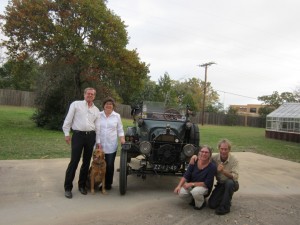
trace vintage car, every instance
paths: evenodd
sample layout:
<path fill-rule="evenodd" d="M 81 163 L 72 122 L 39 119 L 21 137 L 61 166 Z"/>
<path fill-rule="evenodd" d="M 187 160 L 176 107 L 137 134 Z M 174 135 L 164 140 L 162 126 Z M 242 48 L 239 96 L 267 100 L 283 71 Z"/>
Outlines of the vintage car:
<path fill-rule="evenodd" d="M 190 158 L 199 151 L 199 147 L 200 135 L 198 125 L 194 124 L 190 121 L 191 112 L 188 106 L 181 110 L 165 107 L 164 103 L 158 102 L 149 102 L 145 101 L 142 104 L 132 108 L 131 116 L 132 114 L 135 126 L 128 127 L 125 136 L 126 143 L 122 145 L 120 156 L 119 181 L 119 190 L 121 195 L 125 194 L 127 190 L 127 175 L 135 174 L 145 179 L 147 174 L 164 175 L 169 175 L 182 176 L 186 169 Z M 138 159 L 138 167 L 133 165 L 132 158 Z"/>

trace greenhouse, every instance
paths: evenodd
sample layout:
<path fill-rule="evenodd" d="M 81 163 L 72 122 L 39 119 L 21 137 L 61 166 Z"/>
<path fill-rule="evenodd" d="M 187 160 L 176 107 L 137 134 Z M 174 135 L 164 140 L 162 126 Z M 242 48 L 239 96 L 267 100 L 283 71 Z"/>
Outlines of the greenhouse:
<path fill-rule="evenodd" d="M 284 103 L 284 104 L 280 106 L 280 107 L 269 114 L 267 115 L 266 122 L 266 131 L 265 135 L 267 138 L 271 138 L 289 141 L 296 142 L 300 143 L 300 103 Z"/>

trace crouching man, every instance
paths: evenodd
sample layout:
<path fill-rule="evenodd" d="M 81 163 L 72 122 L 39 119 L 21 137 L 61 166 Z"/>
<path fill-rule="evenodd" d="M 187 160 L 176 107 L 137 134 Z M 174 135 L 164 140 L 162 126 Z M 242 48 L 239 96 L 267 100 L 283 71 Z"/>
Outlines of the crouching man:
<path fill-rule="evenodd" d="M 231 143 L 226 139 L 222 139 L 218 144 L 219 153 L 212 156 L 212 160 L 216 163 L 217 169 L 217 173 L 216 178 L 217 182 L 208 201 L 209 208 L 215 209 L 215 213 L 219 215 L 223 215 L 230 212 L 231 202 L 234 191 L 235 193 L 239 189 L 238 176 L 238 170 L 239 164 L 237 159 L 230 153 L 231 147 Z"/>

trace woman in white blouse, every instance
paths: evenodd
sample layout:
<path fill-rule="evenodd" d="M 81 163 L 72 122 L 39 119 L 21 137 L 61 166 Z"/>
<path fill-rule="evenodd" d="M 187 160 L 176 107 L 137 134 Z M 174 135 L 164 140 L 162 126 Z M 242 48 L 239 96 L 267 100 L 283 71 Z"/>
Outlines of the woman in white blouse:
<path fill-rule="evenodd" d="M 115 106 L 115 102 L 113 98 L 107 97 L 102 104 L 104 110 L 100 112 L 100 140 L 97 140 L 97 143 L 100 143 L 100 148 L 102 148 L 105 153 L 106 167 L 106 172 L 105 189 L 110 190 L 113 182 L 114 170 L 114 164 L 118 146 L 118 136 L 120 139 L 120 143 L 124 145 L 125 141 L 124 132 L 120 114 L 116 113 L 114 110 Z"/>

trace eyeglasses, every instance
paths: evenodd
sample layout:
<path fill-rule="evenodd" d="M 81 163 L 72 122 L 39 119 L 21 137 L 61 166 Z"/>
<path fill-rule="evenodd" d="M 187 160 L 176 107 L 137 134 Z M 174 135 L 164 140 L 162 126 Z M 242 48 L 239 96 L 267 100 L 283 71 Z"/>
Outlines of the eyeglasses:
<path fill-rule="evenodd" d="M 205 154 L 209 154 L 209 151 L 200 151 L 199 153 Z"/>

